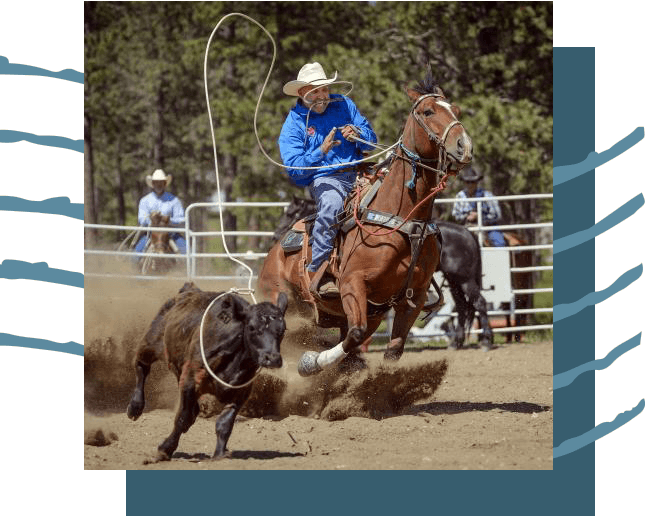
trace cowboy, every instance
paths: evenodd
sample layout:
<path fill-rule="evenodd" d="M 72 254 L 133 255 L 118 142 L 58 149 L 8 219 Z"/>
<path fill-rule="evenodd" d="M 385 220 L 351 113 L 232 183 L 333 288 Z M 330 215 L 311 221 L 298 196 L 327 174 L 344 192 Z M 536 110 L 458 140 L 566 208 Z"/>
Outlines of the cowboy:
<path fill-rule="evenodd" d="M 282 91 L 287 95 L 299 98 L 290 111 L 283 125 L 278 142 L 283 163 L 291 168 L 287 170 L 290 179 L 295 185 L 309 188 L 312 198 L 316 201 L 317 213 L 312 232 L 312 261 L 306 266 L 310 276 L 319 271 L 318 277 L 312 278 L 311 284 L 313 289 L 319 284 L 318 294 L 322 296 L 334 296 L 339 292 L 332 276 L 326 270 L 337 232 L 336 217 L 343 208 L 345 198 L 350 192 L 357 177 L 356 166 L 344 164 L 362 159 L 362 152 L 373 149 L 367 142 L 376 143 L 377 138 L 367 119 L 360 113 L 353 101 L 344 95 L 330 93 L 330 85 L 351 84 L 345 81 L 337 81 L 338 72 L 329 80 L 319 62 L 305 64 L 300 70 L 296 79 L 285 84 Z M 358 136 L 363 142 L 354 140 Z"/>
<path fill-rule="evenodd" d="M 460 176 L 466 187 L 456 195 L 456 199 L 477 198 L 493 198 L 493 193 L 478 187 L 478 183 L 484 176 L 473 169 L 470 164 L 462 171 Z M 476 224 L 478 220 L 477 211 L 477 202 L 473 201 L 457 201 L 453 206 L 452 215 L 458 223 Z M 483 225 L 497 225 L 501 219 L 501 212 L 499 204 L 496 199 L 490 199 L 481 203 L 482 209 L 482 213 Z M 494 247 L 501 247 L 505 246 L 505 241 L 502 232 L 498 230 L 487 231 L 488 239 Z"/>
<path fill-rule="evenodd" d="M 172 175 L 167 174 L 161 169 L 157 169 L 150 175 L 146 176 L 146 184 L 154 190 L 142 198 L 139 203 L 138 218 L 138 222 L 140 226 L 147 226 L 151 225 L 150 216 L 153 212 L 159 212 L 170 217 L 170 226 L 179 227 L 183 227 L 185 223 L 185 219 L 184 210 L 181 201 L 174 195 L 166 191 L 172 180 Z M 178 233 L 171 233 L 171 237 L 182 255 L 186 253 L 186 242 L 184 237 Z M 147 235 L 142 235 L 135 247 L 135 251 L 141 252 L 145 249 L 148 239 Z"/>

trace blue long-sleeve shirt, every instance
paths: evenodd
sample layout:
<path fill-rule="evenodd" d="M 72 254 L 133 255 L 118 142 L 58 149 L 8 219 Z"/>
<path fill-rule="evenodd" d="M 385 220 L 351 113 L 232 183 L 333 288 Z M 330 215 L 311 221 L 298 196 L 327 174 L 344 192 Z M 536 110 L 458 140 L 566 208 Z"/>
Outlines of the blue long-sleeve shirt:
<path fill-rule="evenodd" d="M 307 186 L 317 177 L 326 176 L 343 167 L 345 163 L 361 159 L 363 150 L 372 150 L 371 145 L 347 141 L 338 130 L 335 139 L 342 143 L 323 154 L 320 148 L 325 138 L 333 127 L 339 128 L 348 124 L 358 127 L 360 138 L 373 143 L 377 143 L 377 138 L 367 119 L 361 114 L 352 100 L 341 95 L 333 94 L 329 98 L 333 100 L 322 114 L 311 111 L 299 100 L 289 113 L 283 125 L 278 142 L 283 163 L 294 168 L 286 170 L 293 184 L 300 186 Z M 329 165 L 329 168 L 304 170 L 296 167 L 311 167 Z M 304 126 L 309 112 L 308 126 Z"/>
<path fill-rule="evenodd" d="M 164 215 L 170 216 L 170 223 L 175 226 L 182 225 L 185 223 L 185 216 L 183 207 L 180 200 L 174 195 L 165 191 L 159 198 L 153 190 L 139 201 L 138 221 L 140 226 L 146 226 L 150 225 L 150 215 L 153 211 L 157 211 Z"/>

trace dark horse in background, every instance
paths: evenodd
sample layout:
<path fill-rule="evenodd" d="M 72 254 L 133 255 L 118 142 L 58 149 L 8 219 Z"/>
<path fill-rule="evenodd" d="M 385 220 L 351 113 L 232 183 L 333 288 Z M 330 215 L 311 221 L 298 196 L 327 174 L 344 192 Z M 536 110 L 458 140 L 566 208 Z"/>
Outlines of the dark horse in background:
<path fill-rule="evenodd" d="M 448 347 L 458 349 L 463 347 L 466 335 L 472 326 L 476 311 L 478 311 L 482 329 L 481 346 L 487 349 L 493 342 L 492 332 L 488 320 L 486 301 L 481 293 L 482 285 L 482 268 L 480 247 L 476 237 L 462 225 L 438 220 L 434 222 L 441 232 L 443 242 L 439 264 L 436 270 L 442 272 L 455 302 L 458 318 L 454 338 Z M 281 219 L 272 238 L 274 243 L 279 241 L 295 222 L 315 213 L 316 207 L 314 199 L 294 197 Z"/>
<path fill-rule="evenodd" d="M 373 183 L 371 188 L 380 185 L 366 207 L 361 207 L 356 196 L 355 206 L 349 208 L 351 226 L 341 228 L 330 269 L 336 278 L 341 297 L 329 299 L 313 297 L 308 288 L 310 280 L 304 264 L 311 259 L 310 247 L 303 245 L 303 252 L 286 252 L 279 242 L 270 249 L 258 279 L 258 289 L 265 298 L 275 303 L 280 291 L 289 291 L 295 299 L 310 304 L 319 327 L 340 328 L 341 343 L 320 353 L 308 351 L 301 357 L 298 368 L 300 375 L 311 375 L 338 363 L 370 339 L 391 307 L 395 313 L 390 341 L 385 352 L 385 359 L 397 360 L 401 357 L 409 331 L 426 303 L 428 289 L 440 259 L 441 243 L 436 226 L 430 222 L 434 196 L 443 189 L 449 176 L 454 175 L 472 160 L 472 141 L 458 118 L 461 110 L 449 102 L 429 72 L 417 88 L 406 90 L 412 105 L 387 173 Z"/>

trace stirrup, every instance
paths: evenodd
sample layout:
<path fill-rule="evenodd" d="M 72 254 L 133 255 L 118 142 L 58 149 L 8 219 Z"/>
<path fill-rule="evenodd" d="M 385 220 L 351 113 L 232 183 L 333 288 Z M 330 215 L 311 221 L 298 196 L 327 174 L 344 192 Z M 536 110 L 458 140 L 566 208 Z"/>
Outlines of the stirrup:
<path fill-rule="evenodd" d="M 339 296 L 340 292 L 334 281 L 330 280 L 321 285 L 318 289 L 318 294 L 322 297 L 332 297 Z"/>

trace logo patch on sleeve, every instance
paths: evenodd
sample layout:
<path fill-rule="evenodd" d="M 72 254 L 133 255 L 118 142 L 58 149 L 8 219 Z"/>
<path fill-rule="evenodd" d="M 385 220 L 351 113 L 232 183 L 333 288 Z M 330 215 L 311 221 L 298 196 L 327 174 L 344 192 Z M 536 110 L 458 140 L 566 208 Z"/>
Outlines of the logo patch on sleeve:
<path fill-rule="evenodd" d="M 307 133 L 309 136 L 313 136 L 315 133 L 315 127 L 313 126 L 311 126 L 307 128 Z"/>

